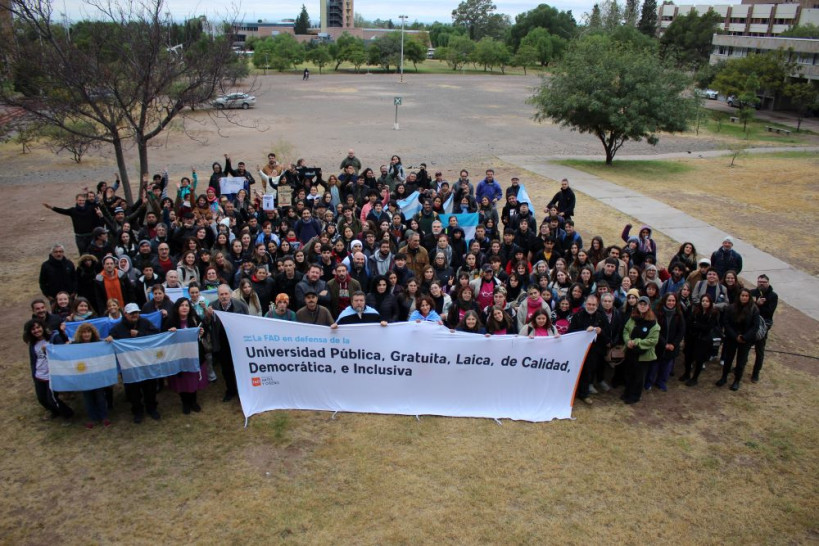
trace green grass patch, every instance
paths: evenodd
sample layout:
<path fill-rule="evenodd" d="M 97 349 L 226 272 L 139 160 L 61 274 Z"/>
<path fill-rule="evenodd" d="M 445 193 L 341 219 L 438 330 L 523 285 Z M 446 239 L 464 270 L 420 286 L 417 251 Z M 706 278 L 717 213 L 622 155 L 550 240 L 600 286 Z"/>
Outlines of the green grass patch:
<path fill-rule="evenodd" d="M 506 66 L 503 73 L 498 67 L 484 71 L 483 66 L 468 65 L 462 69 L 455 71 L 444 61 L 430 59 L 416 65 L 418 70 L 410 63 L 404 63 L 404 75 L 429 74 L 475 75 L 506 75 L 517 76 L 546 74 L 547 70 L 542 68 L 527 67 L 525 75 L 522 68 Z M 380 67 L 363 65 L 357 72 L 351 63 L 341 63 L 338 72 L 334 70 L 335 62 L 322 68 L 321 75 L 338 74 L 393 74 L 398 75 L 398 67 L 390 67 L 390 71 L 385 71 Z M 310 70 L 311 76 L 319 75 L 318 67 L 310 63 L 303 63 L 297 68 L 284 71 L 279 71 L 268 69 L 267 74 L 280 74 L 301 75 L 305 67 Z M 251 68 L 251 75 L 264 75 L 266 71 L 262 68 Z"/>
<path fill-rule="evenodd" d="M 798 145 L 811 143 L 815 134 L 811 131 L 804 129 L 797 133 L 794 127 L 774 122 L 757 119 L 752 120 L 747 124 L 747 132 L 741 121 L 731 122 L 730 117 L 734 114 L 714 111 L 710 113 L 714 117 L 718 116 L 722 119 L 710 119 L 700 120 L 700 136 L 708 136 L 720 138 L 728 138 L 747 141 L 749 145 L 755 143 L 794 145 Z M 790 135 L 767 131 L 766 127 L 772 127 L 776 129 L 785 129 L 791 131 Z"/>
<path fill-rule="evenodd" d="M 602 160 L 576 160 L 572 159 L 555 161 L 555 163 L 576 168 L 594 174 L 615 172 L 625 175 L 643 178 L 648 178 L 688 173 L 694 170 L 694 166 L 679 161 L 653 160 L 625 160 L 621 161 L 616 159 L 609 167 Z"/>

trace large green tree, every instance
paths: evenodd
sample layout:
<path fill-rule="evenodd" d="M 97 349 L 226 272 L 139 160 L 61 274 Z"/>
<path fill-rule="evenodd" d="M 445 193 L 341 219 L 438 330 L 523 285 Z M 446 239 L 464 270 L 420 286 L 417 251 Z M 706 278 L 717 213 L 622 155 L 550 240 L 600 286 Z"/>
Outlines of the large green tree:
<path fill-rule="evenodd" d="M 665 58 L 673 58 L 680 67 L 696 69 L 708 62 L 712 45 L 712 37 L 723 17 L 710 8 L 706 13 L 700 15 L 696 10 L 692 10 L 687 14 L 678 16 L 665 31 L 660 39 L 660 47 L 661 55 Z"/>
<path fill-rule="evenodd" d="M 801 131 L 801 122 L 810 110 L 819 110 L 819 87 L 813 82 L 809 80 L 803 81 L 794 81 L 786 84 L 784 92 L 791 100 L 791 104 L 796 111 L 798 117 L 797 132 Z"/>
<path fill-rule="evenodd" d="M 537 59 L 540 65 L 544 67 L 554 60 L 561 56 L 568 42 L 557 35 L 552 35 L 544 28 L 537 27 L 527 34 L 521 42 L 520 47 L 529 46 L 535 49 L 537 53 Z"/>
<path fill-rule="evenodd" d="M 300 12 L 294 23 L 294 33 L 297 35 L 304 35 L 308 34 L 310 23 L 309 15 L 304 4 L 303 4 Z"/>
<path fill-rule="evenodd" d="M 510 25 L 510 21 L 507 15 L 495 13 L 496 5 L 490 0 L 463 0 L 452 13 L 453 25 L 464 27 L 469 38 L 473 40 L 479 40 L 486 36 L 502 39 L 505 32 Z"/>
<path fill-rule="evenodd" d="M 615 41 L 605 35 L 591 35 L 573 42 L 560 63 L 555 67 L 551 78 L 544 78 L 540 87 L 529 100 L 536 110 L 535 119 L 539 121 L 551 120 L 582 133 L 590 133 L 599 139 L 603 146 L 607 164 L 611 164 L 618 150 L 628 141 L 639 141 L 644 139 L 651 144 L 657 144 L 660 132 L 676 132 L 685 130 L 696 111 L 695 100 L 684 93 L 691 80 L 683 73 L 667 66 L 651 51 Z"/>
<path fill-rule="evenodd" d="M 475 63 L 483 66 L 485 71 L 496 66 L 500 67 L 502 72 L 509 62 L 511 55 L 506 45 L 502 42 L 489 37 L 485 37 L 477 43 L 473 56 Z"/>
<path fill-rule="evenodd" d="M 306 60 L 316 65 L 319 69 L 319 74 L 321 74 L 323 67 L 329 64 L 333 59 L 328 46 L 325 44 L 320 44 L 308 50 L 305 55 Z"/>
<path fill-rule="evenodd" d="M 656 0 L 644 0 L 638 25 L 638 29 L 643 33 L 648 36 L 654 37 L 656 35 L 658 23 L 657 16 L 657 4 Z"/>
<path fill-rule="evenodd" d="M 77 24 L 71 34 L 53 20 L 53 4 L 43 0 L 10 0 L 0 5 L 0 10 L 8 10 L 15 16 L 16 40 L 0 42 L 0 58 L 5 58 L 19 79 L 14 82 L 37 97 L 31 101 L 13 92 L 12 86 L 0 85 L 0 100 L 9 105 L 21 107 L 42 123 L 82 137 L 95 138 L 113 147 L 126 199 L 132 204 L 133 198 L 124 150 L 130 143 L 136 147 L 139 158 L 139 178 L 149 173 L 148 149 L 151 141 L 162 133 L 175 118 L 185 115 L 186 108 L 208 101 L 248 72 L 244 60 L 233 52 L 227 36 L 213 37 L 202 30 L 200 21 L 175 26 L 168 21 L 163 0 L 147 0 L 143 2 L 82 2 L 83 9 L 95 19 Z"/>
<path fill-rule="evenodd" d="M 517 15 L 515 19 L 515 24 L 510 28 L 509 45 L 516 51 L 525 36 L 536 28 L 542 28 L 547 30 L 549 34 L 558 36 L 566 40 L 572 39 L 576 33 L 577 25 L 571 11 L 562 11 L 546 4 L 540 4 L 536 8 Z"/>
<path fill-rule="evenodd" d="M 755 77 L 759 86 L 755 92 L 759 95 L 770 100 L 771 108 L 785 89 L 786 85 L 791 77 L 798 75 L 798 66 L 787 51 L 777 50 L 728 60 L 713 80 L 712 87 L 724 95 L 740 95 L 747 92 L 747 83 L 750 76 Z"/>
<path fill-rule="evenodd" d="M 372 65 L 379 66 L 386 71 L 390 71 L 390 66 L 399 66 L 401 54 L 401 31 L 396 31 L 385 34 L 377 38 L 370 43 L 367 49 L 368 59 L 368 64 Z"/>
<path fill-rule="evenodd" d="M 304 60 L 305 52 L 304 44 L 299 43 L 291 34 L 283 33 L 278 35 L 267 38 L 257 43 L 253 57 L 253 62 L 255 66 L 264 66 L 272 68 L 281 72 L 287 70 L 294 68 Z"/>
<path fill-rule="evenodd" d="M 449 46 L 445 48 L 445 58 L 449 66 L 456 71 L 463 67 L 471 59 L 476 46 L 475 42 L 470 39 L 466 36 L 453 36 L 449 43 Z"/>

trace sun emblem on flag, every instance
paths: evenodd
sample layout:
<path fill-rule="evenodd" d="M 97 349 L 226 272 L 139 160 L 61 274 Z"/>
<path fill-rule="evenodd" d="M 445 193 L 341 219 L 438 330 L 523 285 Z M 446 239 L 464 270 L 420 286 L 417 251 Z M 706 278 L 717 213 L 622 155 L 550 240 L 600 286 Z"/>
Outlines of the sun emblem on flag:
<path fill-rule="evenodd" d="M 156 359 L 161 359 L 165 356 L 165 352 L 162 350 L 158 350 L 155 355 Z"/>
<path fill-rule="evenodd" d="M 81 361 L 76 364 L 76 369 L 78 372 L 82 372 L 86 371 L 87 367 L 86 363 L 82 361 Z"/>

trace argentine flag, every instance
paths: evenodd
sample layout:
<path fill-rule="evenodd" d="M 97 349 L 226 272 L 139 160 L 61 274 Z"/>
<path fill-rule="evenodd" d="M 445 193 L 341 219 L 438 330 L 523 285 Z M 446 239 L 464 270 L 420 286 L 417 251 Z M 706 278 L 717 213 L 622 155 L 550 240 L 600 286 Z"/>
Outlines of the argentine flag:
<path fill-rule="evenodd" d="M 406 219 L 409 219 L 420 211 L 422 207 L 419 201 L 419 191 L 414 191 L 410 196 L 403 200 L 397 201 L 397 204 Z"/>
<path fill-rule="evenodd" d="M 108 317 L 100 317 L 83 321 L 65 322 L 65 332 L 68 338 L 73 340 L 75 334 L 77 329 L 80 324 L 91 324 L 98 330 L 101 339 L 109 335 L 110 330 L 115 324 L 119 323 L 121 319 L 112 319 Z M 142 314 L 141 317 L 150 321 L 157 329 L 161 329 L 162 316 L 160 310 L 152 313 Z"/>
<path fill-rule="evenodd" d="M 188 287 L 182 287 L 178 288 L 166 288 L 165 291 L 168 298 L 174 303 L 180 298 L 184 297 L 190 299 L 190 296 Z M 201 290 L 200 294 L 209 304 L 218 299 L 217 293 L 218 289 L 209 289 L 207 290 Z M 151 290 L 148 294 L 148 299 L 153 300 L 153 293 Z M 143 316 L 147 318 L 148 314 Z"/>
<path fill-rule="evenodd" d="M 115 385 L 118 381 L 117 361 L 113 344 L 105 342 L 85 343 L 59 345 L 50 345 L 47 350 L 49 365 L 51 391 L 58 392 L 87 391 Z"/>
<path fill-rule="evenodd" d="M 445 213 L 450 214 L 453 212 L 454 202 L 454 192 L 452 192 L 448 198 L 444 203 L 443 205 L 443 209 Z"/>
<path fill-rule="evenodd" d="M 124 383 L 132 383 L 152 379 L 171 376 L 183 371 L 192 372 L 198 372 L 200 368 L 198 340 L 199 328 L 187 328 L 155 335 L 129 339 L 115 340 L 113 343 Z"/>
<path fill-rule="evenodd" d="M 475 230 L 479 223 L 479 213 L 464 213 L 462 214 L 440 214 L 439 218 L 445 229 L 449 226 L 449 217 L 455 217 L 458 221 L 458 226 L 464 230 L 466 240 L 468 241 L 474 239 L 475 234 Z"/>
<path fill-rule="evenodd" d="M 537 214 L 535 208 L 534 203 L 529 196 L 523 184 L 519 184 L 520 187 L 518 193 L 517 197 L 518 203 L 526 203 L 529 205 L 529 209 L 533 216 Z"/>

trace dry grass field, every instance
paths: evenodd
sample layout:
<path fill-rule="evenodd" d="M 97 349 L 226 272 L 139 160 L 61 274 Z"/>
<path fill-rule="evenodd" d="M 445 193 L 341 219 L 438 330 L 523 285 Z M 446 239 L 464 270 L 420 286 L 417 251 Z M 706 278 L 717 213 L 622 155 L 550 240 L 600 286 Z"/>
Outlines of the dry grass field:
<path fill-rule="evenodd" d="M 740 155 L 732 167 L 730 157 L 658 161 L 617 161 L 610 167 L 591 161 L 567 160 L 562 163 L 594 174 L 664 202 L 712 224 L 795 266 L 814 275 L 819 274 L 819 262 L 815 250 L 819 228 L 819 155 L 807 152 L 781 152 L 761 155 Z M 714 249 L 697 249 L 709 253 Z"/>

